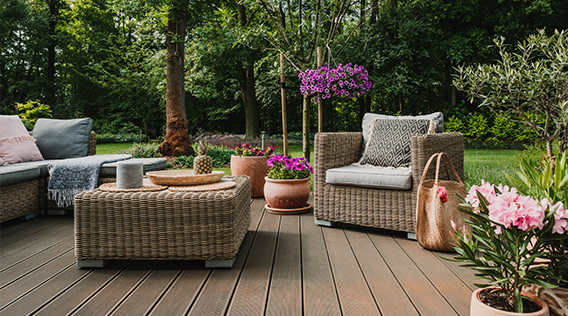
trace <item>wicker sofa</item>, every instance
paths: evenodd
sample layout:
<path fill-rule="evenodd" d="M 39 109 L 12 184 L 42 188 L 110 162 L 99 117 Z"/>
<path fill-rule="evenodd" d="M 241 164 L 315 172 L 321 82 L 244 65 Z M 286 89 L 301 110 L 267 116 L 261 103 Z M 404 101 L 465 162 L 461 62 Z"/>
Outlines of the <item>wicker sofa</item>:
<path fill-rule="evenodd" d="M 463 135 L 459 133 L 440 133 L 417 135 L 411 137 L 411 189 L 390 189 L 348 185 L 341 185 L 326 182 L 326 173 L 329 169 L 347 166 L 358 161 L 361 156 L 361 146 L 363 138 L 361 132 L 347 132 L 345 133 L 317 133 L 315 138 L 314 199 L 314 216 L 317 224 L 330 226 L 333 222 L 337 222 L 400 231 L 409 233 L 410 239 L 415 231 L 416 220 L 415 216 L 418 185 L 426 163 L 431 155 L 438 152 L 446 152 L 450 157 L 459 174 L 463 179 L 463 162 L 464 144 Z"/>
<path fill-rule="evenodd" d="M 48 166 L 52 160 L 44 160 L 42 161 L 37 161 L 17 163 L 6 166 L 0 166 L 0 222 L 4 222 L 8 220 L 20 217 L 33 216 L 57 209 L 54 203 L 47 200 L 47 186 L 49 178 Z M 114 182 L 116 177 L 116 163 L 105 163 L 101 168 L 99 178 L 99 183 Z M 143 163 L 144 171 L 159 170 L 165 169 L 166 165 L 166 158 L 149 158 L 147 159 L 136 159 Z M 96 155 L 96 134 L 92 131 L 89 136 L 88 151 L 88 155 Z"/>

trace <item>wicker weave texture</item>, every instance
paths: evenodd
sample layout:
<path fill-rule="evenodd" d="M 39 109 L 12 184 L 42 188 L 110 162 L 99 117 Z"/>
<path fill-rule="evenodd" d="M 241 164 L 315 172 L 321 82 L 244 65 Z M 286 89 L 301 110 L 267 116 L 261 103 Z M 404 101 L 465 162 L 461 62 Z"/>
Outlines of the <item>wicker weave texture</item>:
<path fill-rule="evenodd" d="M 415 215 L 418 184 L 425 165 L 429 157 L 436 152 L 444 151 L 448 154 L 459 174 L 463 179 L 463 135 L 459 133 L 448 133 L 417 135 L 411 138 L 411 161 L 413 180 L 413 186 L 411 190 L 404 191 L 329 184 L 325 183 L 325 177 L 327 169 L 345 166 L 355 162 L 360 158 L 362 138 L 362 133 L 317 133 L 315 139 L 315 148 L 314 215 L 316 219 L 408 232 L 414 232 L 416 220 Z"/>
<path fill-rule="evenodd" d="M 216 260 L 231 259 L 236 255 L 250 224 L 250 178 L 236 176 L 235 181 L 238 186 L 230 190 L 199 192 L 172 192 L 168 191 L 127 193 L 123 192 L 105 192 L 98 190 L 91 190 L 78 194 L 75 199 L 75 251 L 77 259 L 111 259 Z"/>
<path fill-rule="evenodd" d="M 88 152 L 87 155 L 95 155 L 96 153 L 96 133 L 92 131 L 91 132 L 89 136 L 88 148 Z"/>
<path fill-rule="evenodd" d="M 32 214 L 37 214 L 40 209 L 40 180 L 38 179 L 28 181 L 19 183 L 0 187 L 0 222 L 2 222 L 15 218 Z"/>

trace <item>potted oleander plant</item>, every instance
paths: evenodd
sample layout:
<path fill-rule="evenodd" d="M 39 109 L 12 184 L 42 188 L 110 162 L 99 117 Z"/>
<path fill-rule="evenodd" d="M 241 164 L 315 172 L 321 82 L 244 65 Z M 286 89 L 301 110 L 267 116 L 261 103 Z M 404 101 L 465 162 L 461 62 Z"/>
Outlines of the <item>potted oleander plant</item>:
<path fill-rule="evenodd" d="M 265 148 L 253 147 L 249 144 L 239 144 L 234 147 L 235 154 L 231 156 L 230 166 L 232 175 L 244 175 L 249 176 L 251 183 L 251 197 L 263 197 L 265 180 L 264 179 L 268 172 L 267 160 L 274 152 L 274 145 Z"/>
<path fill-rule="evenodd" d="M 567 210 L 558 209 L 554 215 L 557 223 L 556 227 L 546 235 L 547 241 L 543 252 L 545 264 L 537 267 L 538 277 L 555 286 L 553 289 L 534 284 L 526 286 L 523 290 L 538 296 L 549 305 L 551 314 L 557 316 L 568 315 L 568 236 L 566 232 L 568 228 L 568 223 L 565 219 Z M 530 195 L 542 200 L 549 200 L 554 205 L 561 203 L 568 209 L 568 150 L 566 150 L 556 159 L 547 156 L 535 164 L 528 159 L 523 159 L 520 163 L 518 172 L 512 176 L 508 176 L 508 180 L 516 187 L 521 194 Z"/>
<path fill-rule="evenodd" d="M 471 308 L 471 315 L 549 315 L 549 306 L 537 297 L 528 293 L 523 293 L 523 287 L 534 284 L 547 288 L 552 288 L 556 286 L 543 278 L 539 267 L 546 263 L 546 250 L 552 238 L 559 239 L 568 237 L 568 215 L 562 203 L 553 203 L 547 199 L 537 200 L 532 197 L 519 194 L 516 189 L 501 185 L 497 186 L 483 181 L 481 186 L 473 185 L 460 208 L 470 218 L 466 219 L 467 226 L 457 228 L 452 222 L 453 232 L 457 238 L 453 248 L 457 253 L 454 261 L 465 262 L 465 266 L 473 268 L 476 272 L 476 276 L 486 281 L 486 284 L 475 284 L 481 288 L 472 293 Z"/>
<path fill-rule="evenodd" d="M 266 209 L 270 212 L 280 214 L 295 214 L 304 212 L 310 209 L 307 203 L 310 192 L 309 180 L 313 170 L 307 159 L 303 157 L 295 158 L 279 155 L 275 155 L 267 160 L 268 174 L 265 178 L 264 195 L 267 202 Z"/>

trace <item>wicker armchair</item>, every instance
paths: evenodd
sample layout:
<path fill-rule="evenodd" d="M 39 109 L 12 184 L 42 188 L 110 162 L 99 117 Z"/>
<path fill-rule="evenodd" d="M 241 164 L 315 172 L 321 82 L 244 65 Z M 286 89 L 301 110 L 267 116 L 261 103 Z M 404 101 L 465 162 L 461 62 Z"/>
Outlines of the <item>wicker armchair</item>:
<path fill-rule="evenodd" d="M 336 222 L 414 233 L 416 221 L 415 214 L 416 208 L 417 190 L 426 162 L 432 154 L 443 151 L 447 153 L 459 174 L 463 179 L 463 168 L 464 144 L 463 135 L 459 133 L 443 133 L 416 135 L 411 138 L 411 154 L 412 188 L 407 190 L 384 189 L 332 184 L 326 182 L 326 171 L 331 168 L 343 167 L 358 161 L 361 155 L 362 132 L 350 132 L 348 133 L 318 133 L 315 137 L 314 203 L 314 216 L 317 224 L 326 225 Z"/>

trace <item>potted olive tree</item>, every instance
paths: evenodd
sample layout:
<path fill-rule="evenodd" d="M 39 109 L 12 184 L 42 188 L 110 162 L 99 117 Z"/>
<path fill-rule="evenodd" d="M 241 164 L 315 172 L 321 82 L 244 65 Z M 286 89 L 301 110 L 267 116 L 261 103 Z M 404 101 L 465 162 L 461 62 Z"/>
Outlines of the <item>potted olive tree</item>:
<path fill-rule="evenodd" d="M 540 30 L 537 34 L 531 35 L 525 40 L 517 44 L 514 50 L 510 50 L 502 37 L 494 40 L 501 59 L 492 64 L 483 64 L 458 67 L 453 82 L 457 89 L 463 91 L 471 96 L 471 100 L 477 99 L 481 100 L 480 106 L 486 106 L 499 117 L 511 121 L 519 122 L 536 133 L 538 137 L 546 143 L 547 154 L 553 157 L 553 141 L 558 140 L 560 152 L 568 149 L 568 69 L 568 31 L 556 31 L 549 37 L 544 30 Z"/>

